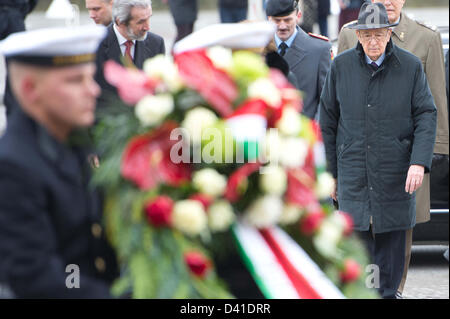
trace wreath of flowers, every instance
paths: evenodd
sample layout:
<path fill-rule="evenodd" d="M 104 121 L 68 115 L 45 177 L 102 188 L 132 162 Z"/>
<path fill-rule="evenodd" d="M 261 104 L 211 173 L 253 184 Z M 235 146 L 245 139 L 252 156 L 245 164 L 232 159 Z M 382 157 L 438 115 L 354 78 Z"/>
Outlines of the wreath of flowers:
<path fill-rule="evenodd" d="M 121 268 L 121 276 L 112 288 L 115 295 L 131 294 L 133 298 L 233 298 L 225 283 L 218 275 L 214 266 L 217 252 L 226 253 L 222 245 L 230 245 L 227 235 L 235 223 L 241 222 L 261 230 L 277 225 L 286 231 L 310 256 L 347 298 L 365 298 L 375 295 L 366 288 L 363 274 L 367 259 L 363 248 L 352 234 L 352 221 L 348 214 L 336 211 L 328 200 L 335 181 L 325 169 L 323 145 L 317 123 L 300 114 L 302 103 L 300 92 L 294 89 L 278 70 L 268 68 L 259 54 L 247 51 L 233 51 L 221 46 L 178 53 L 173 57 L 157 56 L 145 62 L 144 69 L 126 68 L 112 61 L 105 63 L 105 78 L 116 87 L 121 99 L 99 110 L 95 136 L 101 164 L 96 170 L 94 180 L 106 193 L 105 221 L 108 237 L 116 250 Z"/>

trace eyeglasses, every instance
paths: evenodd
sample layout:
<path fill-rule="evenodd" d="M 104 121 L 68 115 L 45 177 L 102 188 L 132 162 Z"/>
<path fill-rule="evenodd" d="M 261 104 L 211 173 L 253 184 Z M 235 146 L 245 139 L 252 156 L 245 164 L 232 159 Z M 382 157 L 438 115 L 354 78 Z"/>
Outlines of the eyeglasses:
<path fill-rule="evenodd" d="M 377 42 L 384 40 L 387 34 L 387 32 L 385 33 L 378 32 L 373 34 L 368 33 L 364 33 L 360 32 L 360 37 L 366 42 L 368 42 L 372 40 L 373 37 Z"/>

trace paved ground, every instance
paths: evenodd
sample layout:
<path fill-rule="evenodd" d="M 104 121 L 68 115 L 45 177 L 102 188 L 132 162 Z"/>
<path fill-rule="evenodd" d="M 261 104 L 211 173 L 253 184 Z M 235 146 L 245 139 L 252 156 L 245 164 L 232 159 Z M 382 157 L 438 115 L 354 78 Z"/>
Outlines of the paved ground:
<path fill-rule="evenodd" d="M 449 262 L 442 256 L 448 246 L 438 245 L 433 246 L 413 246 L 410 268 L 403 295 L 405 299 L 449 299 Z"/>

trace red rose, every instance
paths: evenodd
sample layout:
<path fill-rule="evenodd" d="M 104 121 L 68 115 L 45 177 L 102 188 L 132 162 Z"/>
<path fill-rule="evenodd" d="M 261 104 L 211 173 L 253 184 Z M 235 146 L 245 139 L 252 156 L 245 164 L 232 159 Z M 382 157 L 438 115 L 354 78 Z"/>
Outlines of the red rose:
<path fill-rule="evenodd" d="M 324 212 L 319 208 L 319 209 L 313 211 L 308 213 L 301 221 L 300 228 L 302 233 L 309 236 L 313 234 L 320 226 L 325 216 Z"/>
<path fill-rule="evenodd" d="M 193 195 L 188 199 L 200 201 L 199 202 L 203 205 L 205 211 L 207 211 L 208 208 L 212 203 L 214 199 L 212 197 L 205 194 L 198 193 Z"/>
<path fill-rule="evenodd" d="M 166 122 L 157 129 L 148 134 L 134 137 L 127 145 L 122 157 L 121 170 L 121 174 L 124 178 L 133 182 L 142 190 L 148 190 L 153 188 L 162 183 L 172 186 L 178 186 L 182 183 L 190 180 L 191 170 L 190 165 L 186 163 L 174 163 L 171 159 L 171 148 L 178 141 L 169 139 L 173 129 L 177 128 L 177 124 L 173 122 Z"/>
<path fill-rule="evenodd" d="M 258 163 L 247 163 L 242 166 L 232 173 L 228 180 L 225 196 L 226 199 L 233 203 L 237 202 L 241 196 L 238 189 L 242 182 L 249 176 L 260 168 L 262 164 L 257 162 Z"/>
<path fill-rule="evenodd" d="M 238 88 L 230 76 L 225 72 L 215 67 L 209 57 L 207 56 L 206 49 L 200 49 L 179 53 L 174 56 L 175 63 L 177 64 L 181 78 L 186 82 L 189 87 L 195 90 L 223 117 L 231 115 L 232 111 L 232 102 L 239 96 Z"/>
<path fill-rule="evenodd" d="M 353 231 L 354 224 L 353 219 L 349 214 L 345 212 L 339 211 L 338 213 L 343 217 L 345 221 L 344 232 L 343 231 L 344 236 L 350 236 Z"/>
<path fill-rule="evenodd" d="M 156 227 L 162 227 L 171 225 L 171 216 L 173 205 L 172 199 L 166 196 L 160 196 L 155 199 L 146 203 L 145 206 L 145 212 L 149 222 Z"/>
<path fill-rule="evenodd" d="M 185 253 L 184 258 L 187 265 L 192 273 L 197 276 L 203 278 L 207 273 L 207 272 L 211 266 L 211 264 L 209 260 L 202 254 L 201 253 L 192 251 L 192 252 Z"/>
<path fill-rule="evenodd" d="M 343 283 L 347 283 L 355 281 L 358 279 L 361 273 L 361 266 L 355 260 L 351 259 L 346 259 L 344 262 L 344 268 L 340 273 L 340 278 Z"/>

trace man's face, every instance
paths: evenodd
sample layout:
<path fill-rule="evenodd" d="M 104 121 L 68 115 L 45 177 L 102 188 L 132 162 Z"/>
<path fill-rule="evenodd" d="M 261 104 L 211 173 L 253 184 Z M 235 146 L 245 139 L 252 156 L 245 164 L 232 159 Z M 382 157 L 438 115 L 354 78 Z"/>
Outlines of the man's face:
<path fill-rule="evenodd" d="M 90 18 L 97 24 L 101 24 L 106 26 L 110 24 L 112 19 L 112 1 L 96 0 L 86 0 L 86 7 L 89 13 Z"/>
<path fill-rule="evenodd" d="M 357 33 L 358 39 L 362 46 L 365 53 L 372 61 L 376 61 L 385 51 L 386 47 L 391 35 L 391 30 L 387 28 L 379 28 L 381 29 L 363 30 L 358 30 Z"/>
<path fill-rule="evenodd" d="M 276 33 L 279 38 L 283 41 L 286 41 L 294 32 L 299 20 L 301 16 L 301 11 L 295 11 L 290 14 L 286 16 L 280 17 L 269 16 L 269 21 L 271 21 L 277 25 L 277 29 Z"/>
<path fill-rule="evenodd" d="M 390 23 L 395 23 L 393 22 L 397 21 L 400 16 L 401 11 L 405 2 L 405 0 L 372 0 L 373 3 L 377 3 L 377 2 L 381 3 L 385 6 L 387 11 L 388 17 Z"/>
<path fill-rule="evenodd" d="M 126 33 L 128 36 L 129 40 L 139 40 L 141 41 L 146 39 L 147 33 L 150 29 L 150 18 L 152 14 L 152 9 L 150 8 L 133 7 L 131 10 L 131 18 L 127 26 L 123 25 L 124 24 L 119 25 L 119 28 L 125 28 Z"/>
<path fill-rule="evenodd" d="M 55 126 L 63 130 L 70 131 L 75 128 L 93 125 L 95 118 L 96 97 L 100 94 L 100 89 L 93 76 L 96 68 L 94 63 L 88 63 L 80 65 L 49 69 L 44 70 L 39 77 L 36 86 L 36 93 L 34 102 L 42 108 L 47 120 Z"/>

